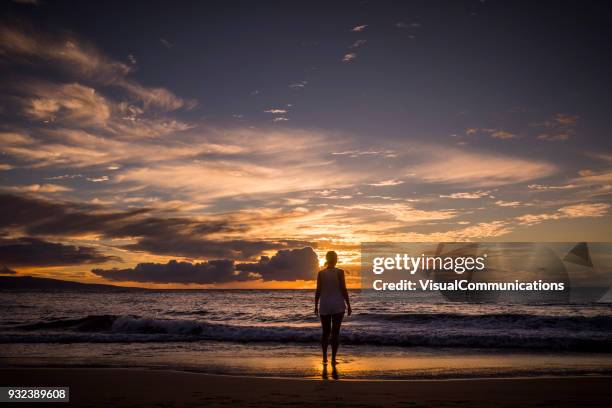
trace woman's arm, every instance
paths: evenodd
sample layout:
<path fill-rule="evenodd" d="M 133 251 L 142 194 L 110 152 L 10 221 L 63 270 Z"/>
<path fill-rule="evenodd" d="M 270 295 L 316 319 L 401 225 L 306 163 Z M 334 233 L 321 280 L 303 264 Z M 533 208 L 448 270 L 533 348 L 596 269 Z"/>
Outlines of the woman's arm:
<path fill-rule="evenodd" d="M 339 273 L 340 279 L 340 284 L 343 296 L 347 306 L 347 313 L 349 317 L 352 313 L 352 311 L 350 303 L 348 291 L 346 286 L 345 277 L 345 273 L 342 269 L 340 275 Z"/>
<path fill-rule="evenodd" d="M 315 315 L 318 315 L 318 306 L 320 297 L 321 289 L 321 284 L 320 271 L 317 276 L 317 283 L 315 297 L 315 309 L 314 311 Z"/>

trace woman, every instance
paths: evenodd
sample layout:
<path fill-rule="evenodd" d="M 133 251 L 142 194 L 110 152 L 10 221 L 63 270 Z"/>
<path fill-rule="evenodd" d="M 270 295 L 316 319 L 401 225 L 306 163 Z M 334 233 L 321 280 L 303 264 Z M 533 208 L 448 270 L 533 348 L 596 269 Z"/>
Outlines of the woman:
<path fill-rule="evenodd" d="M 352 312 L 345 280 L 344 270 L 336 268 L 337 260 L 337 254 L 333 250 L 326 253 L 326 261 L 324 270 L 319 271 L 317 278 L 317 286 L 315 298 L 315 314 L 320 316 L 322 328 L 322 336 L 321 340 L 323 357 L 323 363 L 327 364 L 327 351 L 331 333 L 332 357 L 332 365 L 337 364 L 336 357 L 339 341 L 339 336 L 340 328 L 345 311 L 350 316 Z"/>

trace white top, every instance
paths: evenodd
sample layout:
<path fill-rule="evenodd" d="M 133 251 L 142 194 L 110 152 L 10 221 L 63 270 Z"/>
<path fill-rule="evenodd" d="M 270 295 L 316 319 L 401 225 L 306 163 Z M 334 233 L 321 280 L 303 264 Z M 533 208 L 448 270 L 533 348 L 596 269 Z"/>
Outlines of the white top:
<path fill-rule="evenodd" d="M 319 272 L 320 286 L 320 294 L 319 315 L 325 315 L 343 313 L 345 310 L 345 303 L 338 275 L 344 271 L 336 268 L 327 268 Z"/>

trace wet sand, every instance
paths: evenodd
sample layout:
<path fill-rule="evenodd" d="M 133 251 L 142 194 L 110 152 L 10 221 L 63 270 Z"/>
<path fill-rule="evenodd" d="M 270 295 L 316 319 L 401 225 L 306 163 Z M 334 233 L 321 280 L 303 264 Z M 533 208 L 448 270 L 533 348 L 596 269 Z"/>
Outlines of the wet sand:
<path fill-rule="evenodd" d="M 43 386 L 70 386 L 71 406 L 82 407 L 108 406 L 119 407 L 151 406 L 164 407 L 189 407 L 208 406 L 227 407 L 246 406 L 255 407 L 278 406 L 356 406 L 360 407 L 373 406 L 425 406 L 448 407 L 472 406 L 573 407 L 609 406 L 612 399 L 612 377 L 576 377 L 442 380 L 371 381 L 319 380 L 226 376 L 164 370 L 100 368 L 0 368 L 0 385 Z"/>

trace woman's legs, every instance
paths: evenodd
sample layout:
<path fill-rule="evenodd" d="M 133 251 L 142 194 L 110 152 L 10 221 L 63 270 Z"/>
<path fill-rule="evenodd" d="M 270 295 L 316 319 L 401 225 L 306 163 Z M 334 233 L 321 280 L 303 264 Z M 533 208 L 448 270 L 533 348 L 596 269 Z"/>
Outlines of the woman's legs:
<path fill-rule="evenodd" d="M 331 334 L 332 356 L 332 364 L 336 364 L 336 356 L 339 344 L 339 334 L 344 314 L 345 312 L 331 315 Z"/>
<path fill-rule="evenodd" d="M 322 334 L 321 341 L 323 357 L 323 362 L 326 363 L 327 361 L 327 352 L 330 334 L 332 329 L 332 315 L 320 315 L 320 317 L 322 328 Z M 332 354 L 335 355 L 334 351 Z M 332 349 L 333 351 L 333 344 Z"/>

